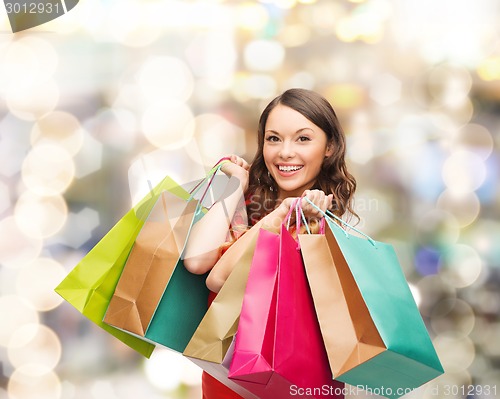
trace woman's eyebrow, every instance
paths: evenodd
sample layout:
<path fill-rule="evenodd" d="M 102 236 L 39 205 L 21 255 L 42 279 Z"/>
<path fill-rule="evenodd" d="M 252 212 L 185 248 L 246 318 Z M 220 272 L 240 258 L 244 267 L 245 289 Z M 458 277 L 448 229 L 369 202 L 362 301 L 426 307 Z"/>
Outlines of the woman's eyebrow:
<path fill-rule="evenodd" d="M 305 130 L 309 130 L 313 132 L 315 131 L 311 128 L 309 127 L 305 127 L 300 129 L 299 129 L 293 134 L 297 134 L 303 132 Z M 266 133 L 270 132 L 268 133 L 281 134 L 278 131 L 271 129 L 269 129 L 264 132 Z"/>

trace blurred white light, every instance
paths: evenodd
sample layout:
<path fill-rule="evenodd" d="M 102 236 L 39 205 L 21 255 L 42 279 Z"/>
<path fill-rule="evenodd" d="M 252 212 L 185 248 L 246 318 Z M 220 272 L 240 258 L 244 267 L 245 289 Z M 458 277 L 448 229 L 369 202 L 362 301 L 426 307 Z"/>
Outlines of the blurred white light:
<path fill-rule="evenodd" d="M 231 123 L 219 115 L 215 114 L 203 114 L 195 117 L 195 138 L 198 145 L 199 152 L 188 152 L 195 162 L 200 162 L 200 154 L 203 164 L 208 167 L 212 166 L 223 156 L 229 154 L 243 154 L 246 152 L 245 139 L 245 131 L 241 128 Z"/>
<path fill-rule="evenodd" d="M 45 40 L 41 36 L 29 35 L 21 38 L 15 42 L 16 44 L 28 47 L 34 54 L 37 60 L 37 74 L 36 81 L 41 82 L 51 77 L 56 73 L 59 61 L 59 57 L 57 52 L 49 41 Z"/>
<path fill-rule="evenodd" d="M 461 227 L 467 226 L 473 223 L 478 218 L 481 207 L 481 204 L 479 199 L 475 192 L 462 193 L 458 193 L 451 190 L 447 189 L 438 197 L 437 204 L 438 209 L 449 212 L 454 215 Z"/>
<path fill-rule="evenodd" d="M 149 23 L 148 12 L 151 6 L 134 0 L 133 0 L 112 3 L 108 15 L 111 17 L 107 20 L 110 34 L 119 42 L 132 47 L 141 47 L 149 44 L 159 37 L 161 29 L 153 24 Z"/>
<path fill-rule="evenodd" d="M 245 96 L 255 99 L 268 99 L 273 97 L 277 94 L 278 86 L 276 80 L 272 76 L 259 74 L 253 74 L 245 78 L 244 78 L 242 82 L 243 84 L 241 88 Z"/>
<path fill-rule="evenodd" d="M 7 347 L 9 346 L 17 330 L 23 326 L 39 323 L 39 317 L 37 312 L 29 302 L 23 298 L 13 295 L 7 295 L 5 296 L 0 296 L 0 313 L 2 316 L 2 328 L 0 328 L 0 346 Z"/>
<path fill-rule="evenodd" d="M 443 280 L 458 288 L 463 288 L 472 285 L 479 277 L 482 271 L 483 265 L 481 258 L 475 249 L 465 244 L 456 244 L 448 249 L 443 255 L 443 262 L 444 266 L 440 269 L 439 274 Z"/>
<path fill-rule="evenodd" d="M 9 209 L 11 205 L 10 192 L 8 187 L 2 182 L 0 182 L 0 214 L 4 212 L 5 210 Z"/>
<path fill-rule="evenodd" d="M 54 110 L 59 102 L 59 88 L 54 80 L 48 80 L 38 83 L 13 91 L 7 97 L 7 105 L 10 111 L 20 119 L 29 120 L 35 120 Z"/>
<path fill-rule="evenodd" d="M 163 56 L 155 56 L 147 59 L 139 71 L 137 80 L 142 93 L 149 102 L 160 102 L 166 98 L 171 98 L 182 101 L 188 100 L 193 91 L 194 84 L 192 75 L 186 64 L 178 58 Z"/>
<path fill-rule="evenodd" d="M 8 357 L 12 365 L 17 368 L 29 364 L 42 366 L 47 370 L 52 370 L 56 367 L 60 360 L 62 350 L 60 340 L 54 331 L 45 325 L 37 324 L 26 324 L 16 330 L 8 346 Z"/>
<path fill-rule="evenodd" d="M 208 33 L 202 33 L 194 38 L 185 51 L 188 62 L 192 71 L 197 77 L 206 78 L 210 85 L 220 90 L 226 90 L 231 87 L 232 81 L 236 66 L 237 56 L 233 35 L 231 30 L 226 31 L 222 30 L 216 30 Z"/>
<path fill-rule="evenodd" d="M 167 100 L 149 106 L 144 112 L 141 123 L 143 132 L 147 140 L 156 147 L 169 149 L 182 147 L 191 140 L 194 132 L 194 118 L 190 108 L 185 104 L 181 102 L 172 100 Z"/>
<path fill-rule="evenodd" d="M 469 193 L 479 188 L 486 178 L 486 166 L 481 158 L 473 152 L 466 150 L 457 150 L 450 155 L 446 160 L 443 166 L 442 172 L 443 180 L 447 187 L 453 192 L 459 194 L 464 194 Z"/>
<path fill-rule="evenodd" d="M 45 144 L 34 147 L 28 154 L 24 160 L 22 168 L 22 178 L 27 188 L 39 195 L 44 196 L 56 195 L 64 192 L 71 183 L 75 174 L 75 166 L 71 155 L 63 148 L 57 145 L 49 144 Z"/>
<path fill-rule="evenodd" d="M 63 197 L 59 195 L 47 197 L 42 197 L 28 191 L 21 195 L 16 204 L 14 212 L 17 224 L 24 233 L 31 237 L 40 238 L 45 238 L 56 234 L 63 226 L 66 221 L 68 211 L 66 203 Z"/>
<path fill-rule="evenodd" d="M 266 71 L 273 71 L 279 69 L 283 63 L 285 56 L 285 50 L 280 42 L 271 40 L 254 40 L 247 45 L 244 50 L 244 61 L 248 69 L 261 72 Z"/>
<path fill-rule="evenodd" d="M 98 381 L 93 382 L 92 386 L 90 390 L 93 398 L 112 399 L 117 398 L 112 382 L 108 381 L 100 380 L 96 380 Z"/>
<path fill-rule="evenodd" d="M 433 342 L 437 353 L 442 364 L 447 373 L 459 372 L 467 369 L 473 361 L 475 356 L 475 351 L 474 344 L 469 337 L 451 332 L 449 333 L 441 334 L 436 337 Z"/>
<path fill-rule="evenodd" d="M 495 144 L 491 132 L 483 125 L 471 123 L 464 126 L 455 137 L 453 144 L 458 148 L 469 150 L 485 160 L 491 155 Z"/>
<path fill-rule="evenodd" d="M 36 54 L 30 46 L 26 45 L 19 41 L 15 41 L 3 45 L 0 54 L 0 93 L 7 95 L 18 90 L 22 91 L 23 89 L 28 88 L 36 82 L 38 75 L 39 61 Z"/>
<path fill-rule="evenodd" d="M 36 258 L 40 253 L 42 249 L 42 240 L 39 238 L 28 237 L 19 227 L 14 217 L 10 216 L 0 221 L 0 237 L 3 237 L 0 241 L 0 263 L 4 266 L 14 268 L 22 267 Z"/>
<path fill-rule="evenodd" d="M 182 357 L 178 360 L 183 360 L 181 365 L 182 371 L 181 382 L 187 385 L 192 386 L 199 386 L 201 383 L 203 370 L 195 364 L 186 358 Z"/>
<path fill-rule="evenodd" d="M 374 77 L 371 83 L 370 92 L 370 97 L 376 102 L 380 105 L 385 106 L 390 105 L 396 102 L 401 98 L 401 94 L 402 84 L 400 80 L 396 78 L 393 75 L 386 73 L 381 74 L 381 75 Z"/>
<path fill-rule="evenodd" d="M 165 349 L 157 348 L 153 353 L 150 359 L 144 363 L 146 377 L 150 381 L 152 385 L 161 390 L 168 391 L 176 388 L 182 380 L 183 376 L 183 369 L 178 365 L 182 361 L 182 355 Z"/>
<path fill-rule="evenodd" d="M 35 123 L 31 132 L 31 142 L 33 145 L 48 144 L 55 144 L 64 148 L 69 154 L 74 155 L 80 150 L 83 143 L 83 132 L 80 123 L 76 117 L 69 113 L 61 111 L 55 111 L 46 115 Z"/>
<path fill-rule="evenodd" d="M 67 273 L 62 265 L 54 260 L 49 258 L 39 258 L 28 264 L 22 269 L 18 273 L 16 286 L 18 294 L 30 302 L 34 308 L 40 311 L 48 311 L 53 309 L 62 303 L 63 299 L 53 290 L 63 279 Z"/>
<path fill-rule="evenodd" d="M 51 370 L 43 366 L 32 364 L 26 364 L 14 370 L 8 382 L 7 390 L 10 399 L 61 399 L 61 383 L 57 375 Z"/>

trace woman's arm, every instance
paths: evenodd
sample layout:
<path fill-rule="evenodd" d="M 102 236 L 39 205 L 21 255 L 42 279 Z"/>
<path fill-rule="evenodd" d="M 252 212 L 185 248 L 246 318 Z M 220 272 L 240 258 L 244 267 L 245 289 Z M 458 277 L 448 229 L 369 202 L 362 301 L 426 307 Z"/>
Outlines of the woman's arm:
<path fill-rule="evenodd" d="M 252 227 L 258 229 L 262 227 L 272 232 L 279 233 L 281 225 L 285 220 L 296 198 L 289 197 L 285 199 L 276 209 L 264 217 Z M 331 207 L 333 195 L 325 195 L 321 190 L 305 190 L 301 204 L 306 218 L 321 218 L 321 214 L 308 203 L 304 198 L 308 198 L 323 211 Z M 232 271 L 232 265 L 226 262 L 222 263 L 215 263 L 206 280 L 206 284 L 209 289 L 214 292 L 218 292 Z"/>
<path fill-rule="evenodd" d="M 218 259 L 220 246 L 225 242 L 232 218 L 238 209 L 245 208 L 244 197 L 244 193 L 248 184 L 248 164 L 241 158 L 235 156 L 231 156 L 231 163 L 225 163 L 220 170 L 230 177 L 229 181 L 220 199 L 214 204 L 203 218 L 194 225 L 188 239 L 184 256 L 184 265 L 189 272 L 197 274 L 203 274 L 212 269 Z"/>

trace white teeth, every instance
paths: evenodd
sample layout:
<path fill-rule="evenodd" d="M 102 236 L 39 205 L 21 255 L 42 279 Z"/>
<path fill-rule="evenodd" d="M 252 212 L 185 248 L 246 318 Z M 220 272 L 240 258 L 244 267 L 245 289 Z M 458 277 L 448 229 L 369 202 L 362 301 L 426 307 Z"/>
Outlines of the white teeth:
<path fill-rule="evenodd" d="M 302 168 L 304 166 L 285 166 L 279 165 L 278 167 L 280 171 L 289 172 L 298 170 Z"/>

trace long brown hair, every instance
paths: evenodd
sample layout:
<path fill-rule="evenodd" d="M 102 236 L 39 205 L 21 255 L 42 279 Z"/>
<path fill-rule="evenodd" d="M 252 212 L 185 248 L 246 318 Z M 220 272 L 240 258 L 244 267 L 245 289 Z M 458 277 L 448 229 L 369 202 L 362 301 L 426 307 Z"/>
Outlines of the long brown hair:
<path fill-rule="evenodd" d="M 333 154 L 324 160 L 319 174 L 312 188 L 321 190 L 327 194 L 333 194 L 333 203 L 332 210 L 338 217 L 347 213 L 358 217 L 352 207 L 353 198 L 356 187 L 356 180 L 348 171 L 345 163 L 346 143 L 345 135 L 334 110 L 330 103 L 318 93 L 309 90 L 296 88 L 288 90 L 270 102 L 261 114 L 258 129 L 258 148 L 249 171 L 249 184 L 247 192 L 247 209 L 250 225 L 254 224 L 277 206 L 278 188 L 275 181 L 269 174 L 265 164 L 263 154 L 265 126 L 270 112 L 279 104 L 289 107 L 298 112 L 319 127 L 326 133 L 328 142 L 334 150 Z"/>

